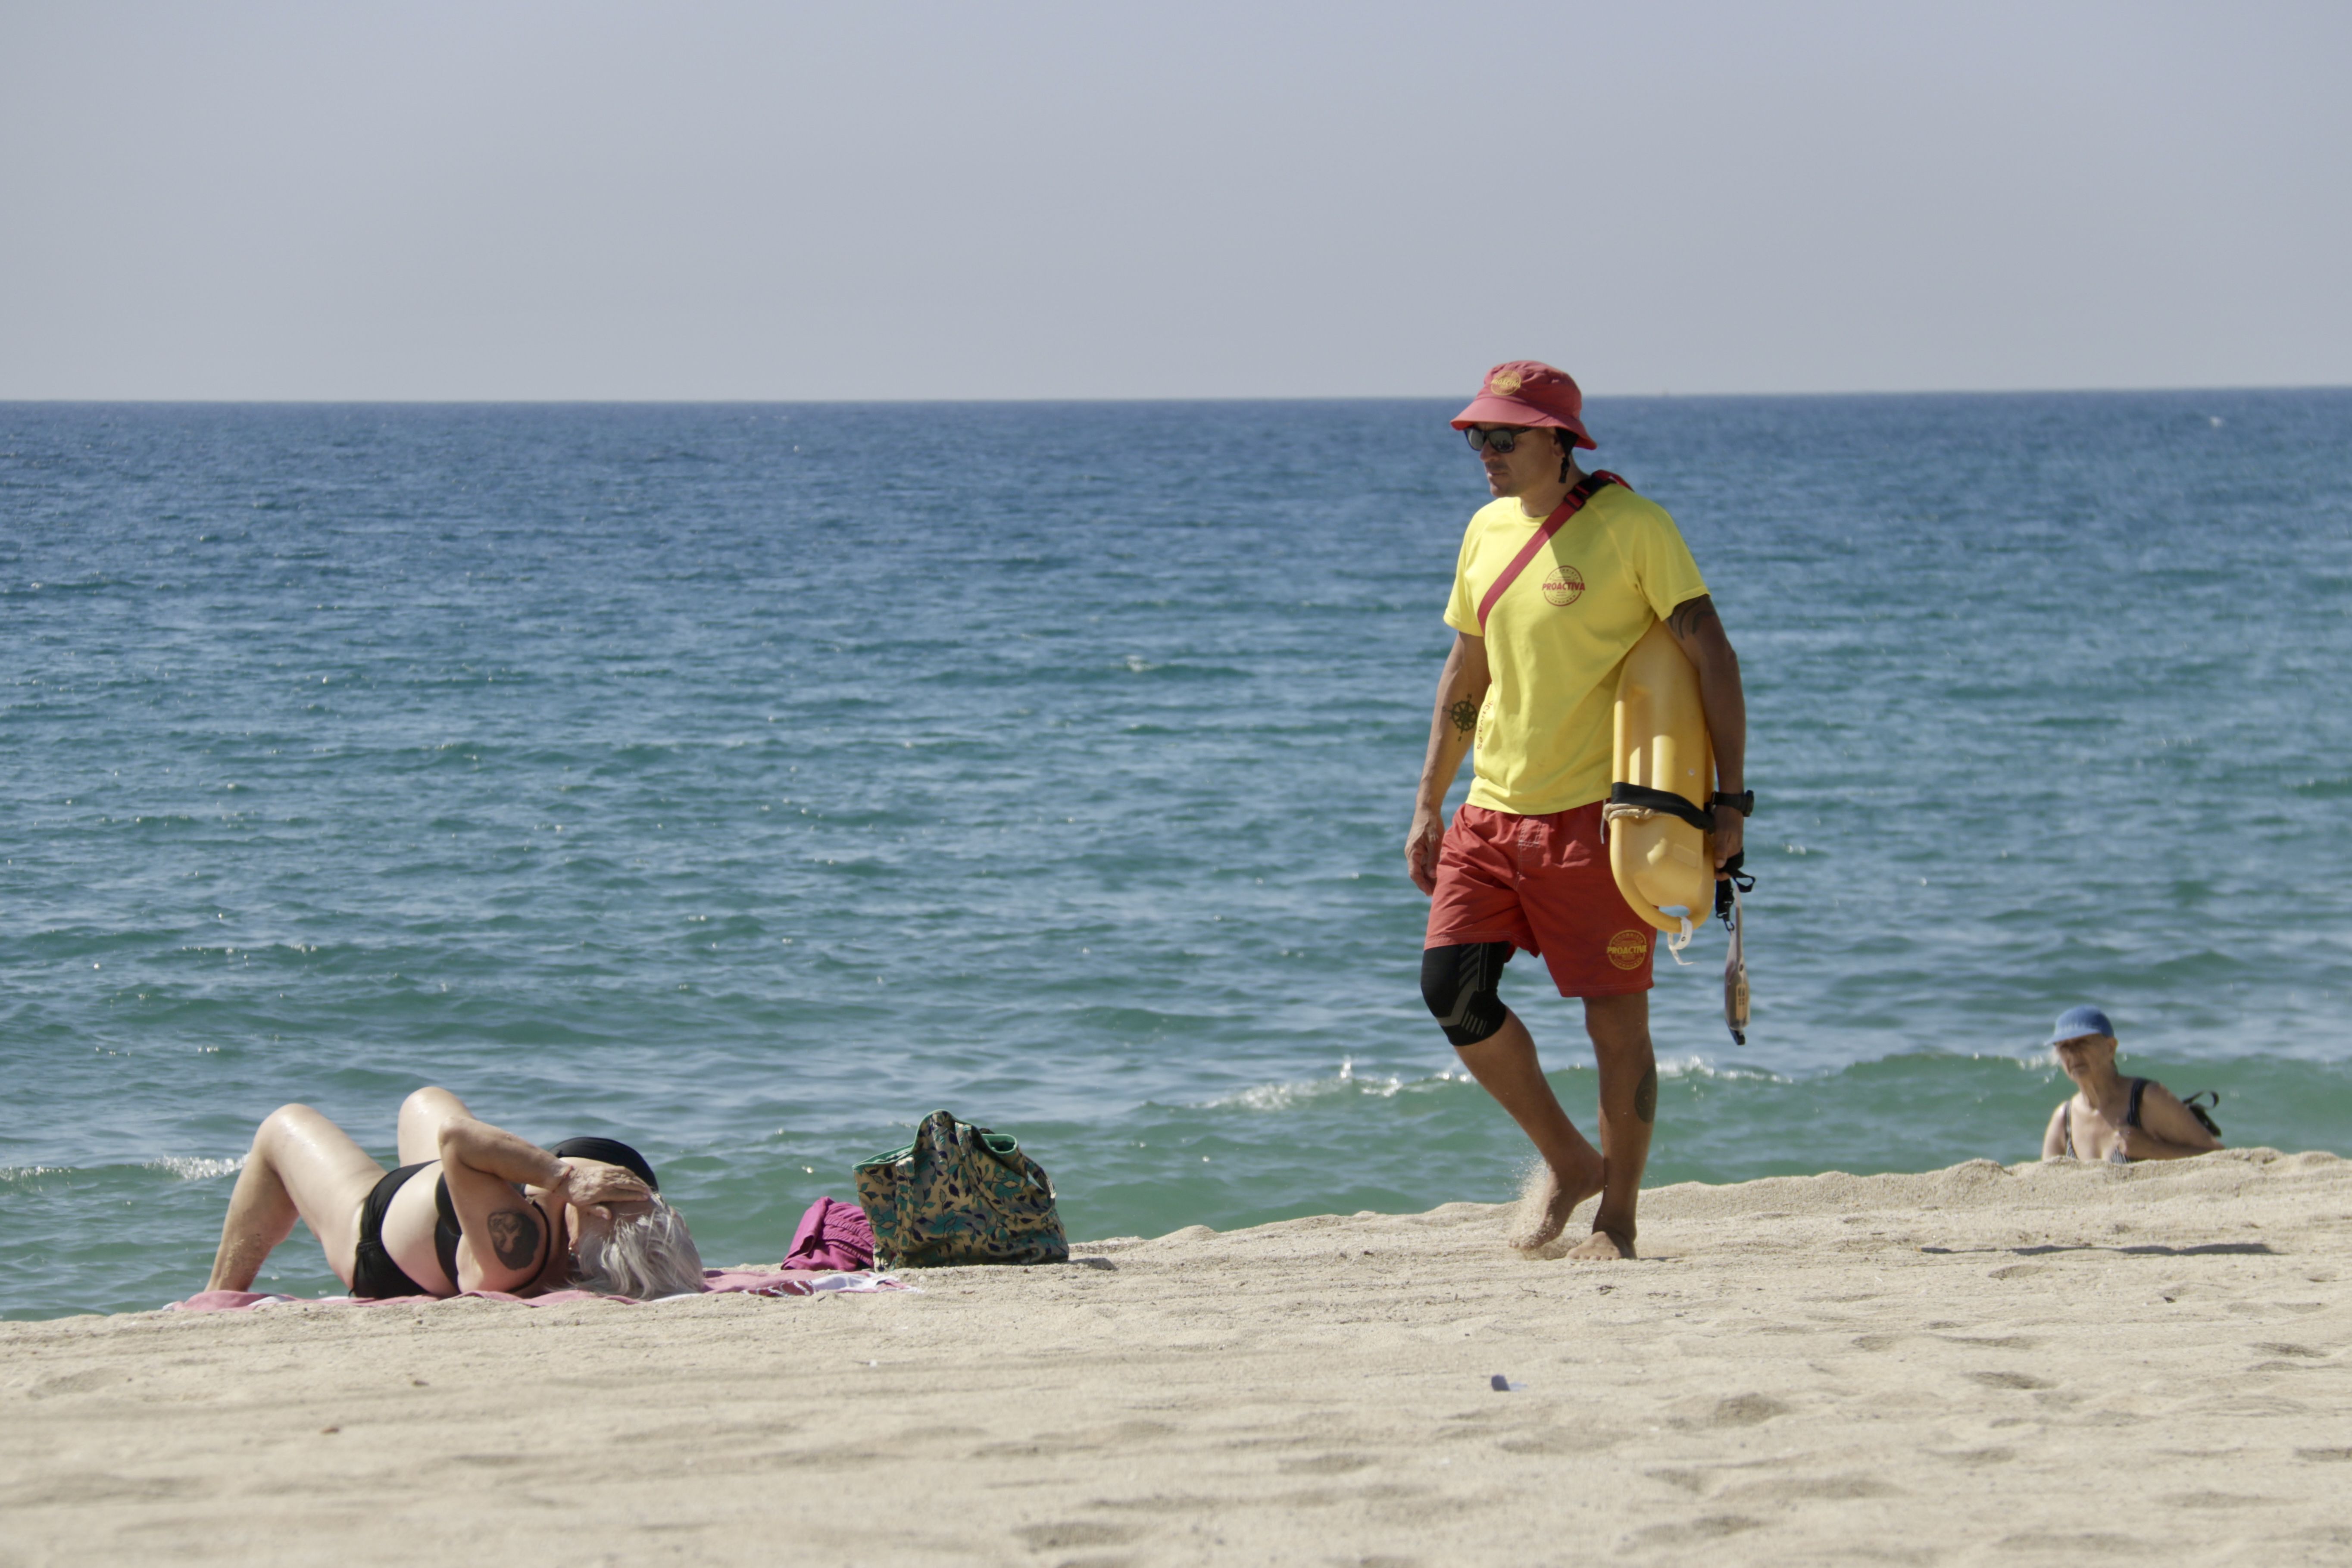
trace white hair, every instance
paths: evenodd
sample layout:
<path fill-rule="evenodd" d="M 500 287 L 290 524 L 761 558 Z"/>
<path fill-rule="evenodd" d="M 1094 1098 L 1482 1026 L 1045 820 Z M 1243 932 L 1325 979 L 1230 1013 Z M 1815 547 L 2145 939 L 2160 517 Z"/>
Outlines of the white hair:
<path fill-rule="evenodd" d="M 576 1289 L 643 1300 L 700 1292 L 705 1289 L 702 1261 L 683 1216 L 656 1194 L 647 1212 L 615 1215 L 609 1231 L 599 1230 L 581 1238 L 572 1264 L 571 1285 Z"/>

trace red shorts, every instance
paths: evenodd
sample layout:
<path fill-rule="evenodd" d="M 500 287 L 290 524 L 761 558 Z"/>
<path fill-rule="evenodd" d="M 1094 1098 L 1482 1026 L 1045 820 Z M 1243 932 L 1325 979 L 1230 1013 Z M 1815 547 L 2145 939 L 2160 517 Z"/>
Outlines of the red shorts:
<path fill-rule="evenodd" d="M 1651 989 L 1655 930 L 1634 913 L 1617 889 L 1601 836 L 1601 803 L 1544 816 L 1519 816 L 1466 805 L 1459 808 L 1442 843 L 1424 948 L 1504 942 L 1542 957 L 1562 996 L 1587 997 L 1634 994 Z"/>

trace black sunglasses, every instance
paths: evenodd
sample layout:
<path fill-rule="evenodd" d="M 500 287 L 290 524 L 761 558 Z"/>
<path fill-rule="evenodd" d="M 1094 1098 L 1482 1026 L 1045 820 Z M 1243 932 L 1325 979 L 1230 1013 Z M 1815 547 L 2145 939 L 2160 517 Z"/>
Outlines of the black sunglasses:
<path fill-rule="evenodd" d="M 1507 454 L 1514 450 L 1517 438 L 1531 432 L 1528 430 L 1509 427 L 1485 428 L 1472 425 L 1465 428 L 1464 434 L 1472 448 L 1491 450 L 1498 454 Z"/>

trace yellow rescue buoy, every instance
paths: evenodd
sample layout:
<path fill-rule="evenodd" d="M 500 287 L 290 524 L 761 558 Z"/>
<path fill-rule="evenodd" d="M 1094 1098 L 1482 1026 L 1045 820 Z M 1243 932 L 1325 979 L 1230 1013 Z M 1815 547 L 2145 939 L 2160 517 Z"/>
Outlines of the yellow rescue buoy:
<path fill-rule="evenodd" d="M 1615 705 L 1612 784 L 1678 796 L 1696 813 L 1706 813 L 1715 783 L 1713 759 L 1696 670 L 1662 623 L 1654 623 L 1621 664 Z M 1664 932 L 1682 935 L 1705 920 L 1714 908 L 1716 877 L 1710 835 L 1667 809 L 1614 803 L 1607 808 L 1610 863 L 1617 886 L 1635 913 Z"/>

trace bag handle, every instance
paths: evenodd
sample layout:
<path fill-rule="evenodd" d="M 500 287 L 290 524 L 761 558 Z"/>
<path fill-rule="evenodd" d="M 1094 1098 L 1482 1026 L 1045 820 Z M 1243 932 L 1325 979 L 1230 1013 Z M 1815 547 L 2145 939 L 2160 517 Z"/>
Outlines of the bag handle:
<path fill-rule="evenodd" d="M 947 1115 L 953 1125 L 971 1127 L 983 1151 L 1000 1163 L 1019 1172 L 1034 1163 L 1022 1153 L 1017 1138 L 1013 1134 L 1003 1133 L 957 1121 L 950 1112 L 936 1111 L 923 1120 L 927 1125 L 941 1115 Z M 876 1156 L 865 1164 L 896 1164 L 908 1161 L 915 1152 L 917 1142 Z"/>
<path fill-rule="evenodd" d="M 2218 1108 L 2221 1097 L 2218 1090 L 2210 1089 L 2197 1091 L 2183 1098 L 2182 1104 L 2207 1131 L 2218 1139 L 2222 1135 L 2213 1113 Z"/>
<path fill-rule="evenodd" d="M 1498 599 L 1561 527 L 1582 508 L 1601 487 L 1613 484 L 1632 489 L 1618 475 L 1603 470 L 1596 470 L 1585 476 L 1569 493 L 1489 588 L 1478 605 L 1477 616 L 1482 637 L 1491 612 Z"/>

